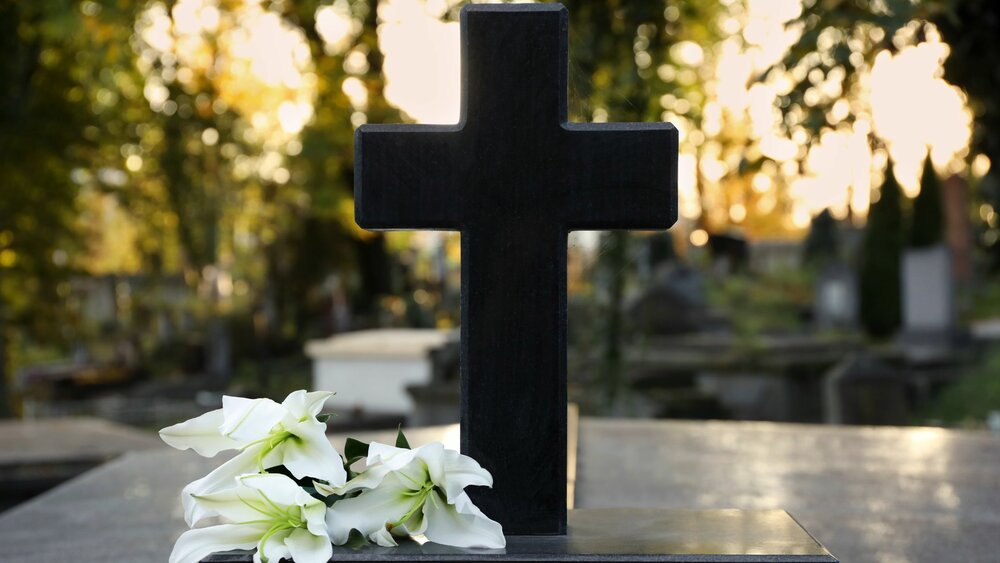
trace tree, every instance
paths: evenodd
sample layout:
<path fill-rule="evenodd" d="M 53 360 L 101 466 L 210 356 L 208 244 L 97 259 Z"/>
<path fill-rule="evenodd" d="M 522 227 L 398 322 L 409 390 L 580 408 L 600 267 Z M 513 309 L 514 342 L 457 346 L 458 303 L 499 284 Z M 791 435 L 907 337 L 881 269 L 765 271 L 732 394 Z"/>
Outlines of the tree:
<path fill-rule="evenodd" d="M 871 70 L 876 56 L 883 51 L 894 53 L 904 47 L 922 42 L 936 30 L 951 51 L 943 64 L 945 81 L 964 90 L 974 117 L 970 156 L 984 154 L 994 163 L 988 174 L 980 183 L 981 194 L 995 209 L 1000 207 L 1000 143 L 1000 74 L 994 70 L 1000 67 L 1000 4 L 994 0 L 886 0 L 879 2 L 834 1 L 806 2 L 802 15 L 790 25 L 802 31 L 801 35 L 780 64 L 771 71 L 786 73 L 793 81 L 793 87 L 781 105 L 787 123 L 794 123 L 815 138 L 831 127 L 826 118 L 841 98 L 857 99 L 864 90 L 864 75 Z M 844 95 L 807 100 L 809 90 L 815 90 L 812 77 L 836 81 L 835 89 Z M 991 245 L 994 268 L 1000 268 L 1000 243 Z M 851 123 L 855 116 L 849 113 L 843 123 Z"/>
<path fill-rule="evenodd" d="M 399 119 L 382 95 L 376 2 L 233 2 L 199 6 L 197 2 L 150 2 L 143 0 L 71 3 L 59 0 L 0 4 L 0 47 L 0 166 L 6 171 L 0 203 L 0 380 L 10 364 L 10 339 L 48 344 L 52 355 L 64 353 L 66 344 L 82 340 L 69 293 L 73 276 L 140 273 L 156 287 L 160 278 L 183 276 L 194 299 L 171 300 L 172 306 L 195 314 L 198 328 L 218 332 L 233 314 L 261 305 L 289 341 L 306 336 L 305 309 L 330 271 L 353 282 L 358 263 L 377 263 L 386 258 L 379 238 L 374 245 L 353 223 L 351 196 L 354 122 L 358 112 L 341 87 L 347 79 L 361 80 L 369 89 L 365 113 L 372 122 Z M 292 52 L 302 82 L 283 79 L 278 86 L 251 72 L 233 49 L 234 42 L 251 40 L 255 23 L 299 36 L 311 57 Z M 349 31 L 344 45 L 332 48 L 317 30 L 317 9 L 342 11 Z M 130 234 L 126 236 L 96 215 L 107 203 L 117 209 Z M 370 61 L 363 71 L 349 71 L 344 58 L 357 49 Z M 287 106 L 298 112 L 299 126 L 286 127 Z M 107 262 L 108 245 L 127 260 Z M 365 280 L 353 285 L 365 291 L 378 286 Z"/>
<path fill-rule="evenodd" d="M 944 76 L 947 81 L 962 88 L 969 97 L 969 104 L 975 114 L 972 147 L 974 151 L 987 155 L 994 164 L 990 173 L 994 184 L 1000 183 L 1000 137 L 1000 100 L 996 94 L 1000 89 L 1000 72 L 995 71 L 1000 67 L 1000 3 L 993 0 L 939 0 L 925 2 L 929 19 L 935 24 L 951 51 L 944 63 Z M 994 202 L 1000 201 L 1000 190 L 994 196 Z"/>
<path fill-rule="evenodd" d="M 78 197 L 90 160 L 111 133 L 103 125 L 98 111 L 112 102 L 115 94 L 102 88 L 102 79 L 114 80 L 115 76 L 105 68 L 117 60 L 122 50 L 122 29 L 126 36 L 134 14 L 135 4 L 125 1 L 104 8 L 92 2 L 82 6 L 58 1 L 0 2 L 0 101 L 0 169 L 3 175 L 0 203 L 0 415 L 10 402 L 6 395 L 9 370 L 32 342 L 63 343 L 69 338 L 75 319 L 64 303 L 69 287 L 67 281 L 74 270 L 72 257 L 82 249 L 77 223 Z"/>
<path fill-rule="evenodd" d="M 879 338 L 891 336 L 901 324 L 901 300 L 900 295 L 901 273 L 901 259 L 903 247 L 903 226 L 902 193 L 890 162 L 886 169 L 885 178 L 879 190 L 879 198 L 871 207 L 863 236 L 859 268 L 860 298 L 860 314 L 862 323 L 870 335 Z"/>
<path fill-rule="evenodd" d="M 920 183 L 920 191 L 914 200 L 912 218 L 909 235 L 909 246 L 917 248 L 932 246 L 941 243 L 944 237 L 944 216 L 942 207 L 940 182 L 929 156 L 925 160 Z"/>

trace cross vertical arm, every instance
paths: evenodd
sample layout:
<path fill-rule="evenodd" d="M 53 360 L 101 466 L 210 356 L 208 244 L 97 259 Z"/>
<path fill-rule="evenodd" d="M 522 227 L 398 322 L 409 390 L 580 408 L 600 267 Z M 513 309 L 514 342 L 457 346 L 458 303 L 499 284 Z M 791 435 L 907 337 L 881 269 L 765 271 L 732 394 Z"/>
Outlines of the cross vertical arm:
<path fill-rule="evenodd" d="M 455 155 L 460 151 L 461 126 L 449 125 L 363 125 L 355 133 L 355 179 L 354 186 L 356 223 L 363 228 L 374 230 L 403 229 L 425 229 L 456 230 L 460 228 L 463 206 L 462 178 L 465 172 Z"/>
<path fill-rule="evenodd" d="M 553 221 L 546 225 L 498 225 L 462 231 L 462 293 L 461 424 L 462 450 L 494 474 L 493 489 L 474 487 L 468 493 L 483 512 L 500 522 L 507 534 L 560 534 L 566 531 L 566 484 L 567 480 L 565 331 L 566 327 L 566 232 Z"/>
<path fill-rule="evenodd" d="M 564 220 L 568 228 L 572 230 L 645 229 L 667 229 L 677 220 L 677 166 L 678 132 L 670 123 L 617 123 L 583 124 L 570 123 L 562 125 L 565 145 L 562 180 L 565 205 Z"/>

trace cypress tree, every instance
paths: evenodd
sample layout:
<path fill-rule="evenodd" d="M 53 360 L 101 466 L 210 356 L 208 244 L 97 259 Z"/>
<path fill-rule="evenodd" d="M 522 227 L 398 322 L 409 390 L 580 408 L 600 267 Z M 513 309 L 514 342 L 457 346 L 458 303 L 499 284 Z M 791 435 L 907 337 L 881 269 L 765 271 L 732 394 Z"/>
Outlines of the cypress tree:
<path fill-rule="evenodd" d="M 887 167 L 885 179 L 880 189 L 880 198 L 870 208 L 867 224 L 864 231 L 860 255 L 859 273 L 860 293 L 860 314 L 862 323 L 869 334 L 875 337 L 889 337 L 901 324 L 901 309 L 900 286 L 901 280 L 900 263 L 903 246 L 902 194 L 890 161 Z"/>
<path fill-rule="evenodd" d="M 913 212 L 909 240 L 909 246 L 917 248 L 927 247 L 935 245 L 943 241 L 944 221 L 940 183 L 929 156 L 925 160 L 920 185 L 920 191 L 913 203 Z"/>

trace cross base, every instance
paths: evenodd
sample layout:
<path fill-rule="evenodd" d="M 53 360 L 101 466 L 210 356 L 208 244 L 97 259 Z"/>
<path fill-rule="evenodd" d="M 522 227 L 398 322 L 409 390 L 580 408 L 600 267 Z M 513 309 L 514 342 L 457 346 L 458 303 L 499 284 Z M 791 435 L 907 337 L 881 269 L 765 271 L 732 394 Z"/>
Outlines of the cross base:
<path fill-rule="evenodd" d="M 836 559 L 784 510 L 710 510 L 650 509 L 579 509 L 568 513 L 568 530 L 566 536 L 508 536 L 507 549 L 497 550 L 456 548 L 429 543 L 405 542 L 396 548 L 383 548 L 371 545 L 360 549 L 334 548 L 333 561 L 518 561 L 573 562 L 590 561 L 708 563 L 839 563 Z M 228 552 L 209 556 L 202 563 L 248 563 L 252 560 L 247 552 Z"/>

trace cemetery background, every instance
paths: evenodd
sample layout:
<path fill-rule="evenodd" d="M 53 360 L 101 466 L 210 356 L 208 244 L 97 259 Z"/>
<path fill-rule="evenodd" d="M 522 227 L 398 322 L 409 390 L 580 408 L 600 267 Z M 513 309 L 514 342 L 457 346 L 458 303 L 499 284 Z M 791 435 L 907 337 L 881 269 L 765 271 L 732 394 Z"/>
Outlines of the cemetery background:
<path fill-rule="evenodd" d="M 450 122 L 457 116 L 457 2 L 218 2 L 119 2 L 4 4 L 0 154 L 4 171 L 0 218 L 0 409 L 15 422 L 97 416 L 148 431 L 215 407 L 222 392 L 272 397 L 365 368 L 394 379 L 390 405 L 367 405 L 347 388 L 332 430 L 450 423 L 456 420 L 459 239 L 449 233 L 369 233 L 353 224 L 352 131 L 361 123 Z M 842 3 L 737 1 L 723 2 L 565 2 L 570 11 L 570 114 L 574 121 L 671 121 L 681 131 L 681 222 L 668 233 L 574 233 L 569 246 L 570 396 L 584 416 L 947 426 L 989 438 L 983 429 L 1000 427 L 998 218 L 996 75 L 978 70 L 999 67 L 995 7 L 969 0 L 888 3 L 888 12 Z M 142 433 L 123 439 L 121 451 L 53 456 L 41 472 L 35 460 L 4 461 L 4 504 L 13 504 L 142 443 Z M 29 452 L 42 441 L 11 421 L 12 448 Z M 112 430 L 75 418 L 67 422 L 102 439 Z M 995 508 L 979 515 L 996 524 Z"/>

